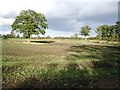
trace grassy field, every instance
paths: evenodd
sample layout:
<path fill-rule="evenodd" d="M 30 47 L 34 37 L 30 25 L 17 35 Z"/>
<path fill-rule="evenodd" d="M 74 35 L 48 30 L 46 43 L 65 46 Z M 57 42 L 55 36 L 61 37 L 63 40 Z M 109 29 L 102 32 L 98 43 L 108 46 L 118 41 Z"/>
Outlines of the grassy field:
<path fill-rule="evenodd" d="M 2 75 L 3 79 L 2 80 L 3 88 L 53 88 L 51 87 L 60 88 L 91 88 L 120 88 L 119 82 L 120 84 L 119 78 L 120 74 L 117 72 L 120 72 L 119 68 L 120 64 L 120 47 L 118 43 L 118 42 L 103 41 L 89 40 L 83 40 L 53 39 L 55 40 L 47 39 L 41 39 L 42 43 L 38 44 L 34 44 L 22 43 L 28 40 L 25 39 L 9 39 L 7 40 L 3 40 L 2 47 Z M 36 42 L 39 39 L 35 39 Z M 54 42 L 48 42 L 50 41 L 56 41 Z"/>

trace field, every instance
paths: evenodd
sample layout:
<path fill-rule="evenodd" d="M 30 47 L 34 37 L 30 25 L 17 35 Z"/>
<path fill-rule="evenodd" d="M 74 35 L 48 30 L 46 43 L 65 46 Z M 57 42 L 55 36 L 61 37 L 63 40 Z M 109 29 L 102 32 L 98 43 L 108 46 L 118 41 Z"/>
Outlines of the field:
<path fill-rule="evenodd" d="M 120 64 L 120 47 L 118 43 L 119 42 L 108 41 L 87 40 L 61 39 L 43 39 L 39 40 L 41 43 L 34 44 L 22 43 L 28 40 L 24 39 L 9 39 L 7 40 L 3 40 L 2 47 L 2 80 L 3 88 L 120 88 L 119 82 L 120 84 L 119 78 L 120 74 L 117 72 L 120 72 L 119 68 Z M 38 41 L 38 39 L 34 39 L 37 41 Z M 55 41 L 56 42 L 51 42 L 51 41 Z"/>

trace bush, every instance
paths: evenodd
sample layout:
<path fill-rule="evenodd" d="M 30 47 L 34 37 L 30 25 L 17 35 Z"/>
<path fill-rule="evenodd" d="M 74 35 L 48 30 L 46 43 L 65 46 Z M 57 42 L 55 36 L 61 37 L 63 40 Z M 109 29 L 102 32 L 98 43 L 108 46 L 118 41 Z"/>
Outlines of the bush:
<path fill-rule="evenodd" d="M 8 39 L 8 36 L 7 35 L 3 35 L 2 38 L 4 39 Z"/>
<path fill-rule="evenodd" d="M 45 37 L 47 39 L 51 39 L 51 37 L 49 35 Z"/>
<path fill-rule="evenodd" d="M 89 37 L 88 40 L 94 40 L 98 38 L 95 37 Z"/>

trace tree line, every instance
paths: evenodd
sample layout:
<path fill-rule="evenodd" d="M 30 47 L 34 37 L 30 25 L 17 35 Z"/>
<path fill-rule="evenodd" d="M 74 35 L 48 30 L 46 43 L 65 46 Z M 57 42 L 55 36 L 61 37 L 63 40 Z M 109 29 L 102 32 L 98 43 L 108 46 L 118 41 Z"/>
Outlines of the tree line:
<path fill-rule="evenodd" d="M 92 39 L 106 40 L 120 40 L 120 21 L 117 21 L 115 25 L 104 25 L 98 26 L 95 32 L 97 33 L 97 36 Z M 87 36 L 89 36 L 89 33 L 91 29 L 89 26 L 85 26 L 83 27 L 82 27 L 80 31 L 80 35 L 82 35 L 86 37 Z M 90 36 L 90 38 L 91 38 L 91 37 Z"/>
<path fill-rule="evenodd" d="M 20 15 L 18 15 L 12 25 L 11 24 L 12 29 L 11 34 L 3 35 L 0 37 L 7 38 L 20 38 L 19 34 L 18 33 L 16 37 L 14 33 L 14 32 L 21 33 L 22 33 L 24 38 L 28 38 L 30 38 L 28 39 L 28 42 L 31 37 L 32 33 L 33 34 L 37 35 L 42 34 L 44 35 L 45 33 L 45 29 L 48 29 L 47 19 L 45 18 L 44 14 L 38 13 L 33 10 L 22 10 L 20 13 Z M 88 39 L 92 39 L 107 40 L 120 40 L 120 21 L 117 21 L 115 25 L 104 25 L 98 26 L 95 32 L 97 33 L 97 36 L 96 37 L 92 37 L 88 38 Z M 81 26 L 79 34 L 76 33 L 72 36 L 70 38 L 78 39 L 82 39 L 77 36 L 81 35 L 85 37 L 85 40 L 86 38 L 87 40 L 86 36 L 89 36 L 90 34 L 90 30 L 92 30 L 92 28 L 87 25 L 82 27 Z M 47 36 L 47 38 L 52 38 L 49 36 Z M 63 39 L 65 38 L 66 39 L 64 36 Z"/>

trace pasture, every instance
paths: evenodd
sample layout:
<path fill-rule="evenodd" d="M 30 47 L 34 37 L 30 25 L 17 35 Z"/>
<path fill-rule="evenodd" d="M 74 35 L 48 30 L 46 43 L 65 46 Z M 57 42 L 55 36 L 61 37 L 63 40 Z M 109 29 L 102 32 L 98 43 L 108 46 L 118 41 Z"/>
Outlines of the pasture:
<path fill-rule="evenodd" d="M 3 88 L 118 88 L 120 87 L 119 82 L 120 84 L 119 78 L 120 74 L 117 72 L 120 72 L 119 68 L 120 64 L 120 47 L 118 42 L 110 41 L 87 40 L 63 39 L 35 39 L 33 40 L 40 41 L 42 42 L 36 44 L 32 43 L 33 44 L 23 43 L 28 40 L 26 39 L 10 39 L 6 40 L 2 40 L 2 82 Z"/>

